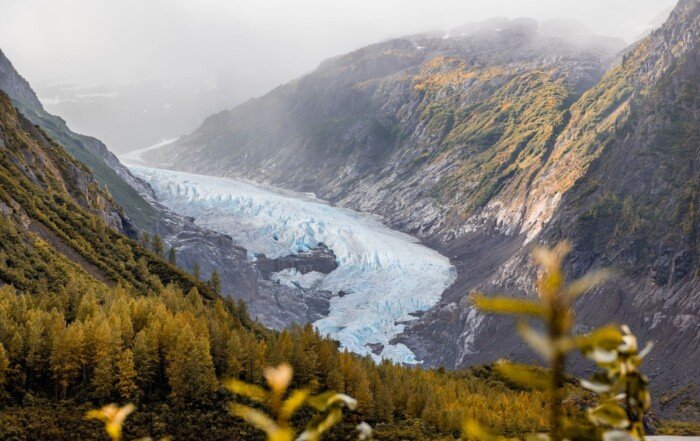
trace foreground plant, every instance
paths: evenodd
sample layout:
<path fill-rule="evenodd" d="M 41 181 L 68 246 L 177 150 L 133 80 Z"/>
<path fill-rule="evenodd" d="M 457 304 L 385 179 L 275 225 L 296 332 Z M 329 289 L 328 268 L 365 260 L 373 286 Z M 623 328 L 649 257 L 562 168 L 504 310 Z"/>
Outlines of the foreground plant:
<path fill-rule="evenodd" d="M 320 439 L 323 433 L 327 431 L 342 420 L 343 409 L 355 410 L 357 406 L 357 401 L 348 395 L 331 392 L 326 392 L 312 397 L 307 389 L 299 389 L 286 393 L 292 378 L 292 368 L 286 363 L 274 368 L 269 367 L 265 369 L 264 374 L 269 390 L 237 380 L 230 380 L 226 382 L 226 387 L 235 394 L 243 396 L 254 402 L 266 407 L 270 410 L 270 414 L 249 406 L 237 403 L 230 404 L 230 411 L 266 433 L 267 439 L 273 441 L 315 441 Z M 311 419 L 304 430 L 297 437 L 296 432 L 291 423 L 292 415 L 305 404 L 310 406 L 317 410 L 318 414 Z M 365 422 L 358 426 L 359 435 L 361 439 L 369 439 L 371 435 L 371 428 Z"/>
<path fill-rule="evenodd" d="M 475 306 L 484 311 L 522 317 L 517 329 L 524 340 L 549 365 L 549 370 L 536 369 L 530 366 L 499 361 L 495 367 L 504 377 L 523 386 L 549 391 L 550 433 L 534 435 L 528 438 L 558 441 L 566 439 L 593 440 L 644 440 L 643 417 L 650 404 L 647 379 L 638 369 L 644 357 L 650 349 L 650 345 L 642 352 L 637 352 L 637 340 L 627 327 L 606 326 L 584 335 L 576 336 L 572 333 L 574 322 L 573 304 L 576 298 L 608 278 L 609 272 L 604 270 L 594 271 L 568 284 L 562 270 L 562 261 L 571 249 L 567 242 L 562 242 L 552 249 L 538 248 L 532 253 L 542 271 L 537 283 L 538 300 L 531 300 L 503 297 L 472 296 Z M 582 386 L 600 395 L 599 405 L 587 411 L 587 416 L 593 427 L 576 423 L 568 419 L 564 411 L 566 366 L 567 356 L 576 349 L 606 371 L 580 382 Z M 467 437 L 488 441 L 504 439 L 493 435 L 476 421 L 466 421 L 463 430 Z M 524 321 L 528 318 L 540 321 L 545 332 L 539 331 Z"/>
<path fill-rule="evenodd" d="M 114 404 L 109 404 L 100 409 L 90 410 L 86 415 L 86 419 L 96 419 L 101 421 L 104 423 L 106 432 L 113 441 L 120 441 L 122 437 L 122 427 L 125 420 L 128 415 L 133 412 L 135 408 L 133 404 L 128 404 L 123 407 L 119 407 Z"/>

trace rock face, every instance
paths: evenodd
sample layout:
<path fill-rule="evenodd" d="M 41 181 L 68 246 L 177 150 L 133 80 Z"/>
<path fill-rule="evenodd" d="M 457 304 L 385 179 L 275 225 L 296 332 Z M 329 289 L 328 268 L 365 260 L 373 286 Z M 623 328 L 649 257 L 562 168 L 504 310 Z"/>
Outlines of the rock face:
<path fill-rule="evenodd" d="M 254 265 L 265 279 L 269 279 L 272 273 L 278 272 L 287 269 L 294 269 L 303 275 L 313 271 L 325 274 L 328 274 L 338 267 L 335 254 L 325 244 L 321 243 L 316 248 L 295 255 L 291 255 L 273 259 L 269 259 L 263 255 L 258 255 Z"/>
<path fill-rule="evenodd" d="M 535 271 L 528 256 L 529 245 L 570 239 L 574 249 L 566 271 L 574 278 L 595 267 L 612 266 L 620 277 L 580 300 L 578 307 L 582 329 L 610 320 L 628 321 L 643 338 L 657 340 L 659 349 L 648 361 L 655 385 L 669 391 L 697 376 L 700 294 L 699 199 L 698 42 L 700 4 L 695 0 L 681 0 L 666 23 L 613 62 L 614 47 L 595 38 L 571 42 L 528 20 L 494 22 L 462 29 L 443 37 L 424 35 L 382 42 L 325 62 L 314 72 L 232 110 L 213 115 L 195 132 L 145 157 L 165 167 L 203 173 L 247 178 L 301 191 L 311 191 L 333 203 L 380 214 L 390 226 L 415 234 L 452 259 L 460 275 L 437 306 L 423 315 L 399 338 L 429 365 L 455 367 L 491 361 L 504 356 L 527 357 L 508 320 L 487 317 L 473 310 L 463 298 L 473 289 L 534 295 L 531 288 Z"/>

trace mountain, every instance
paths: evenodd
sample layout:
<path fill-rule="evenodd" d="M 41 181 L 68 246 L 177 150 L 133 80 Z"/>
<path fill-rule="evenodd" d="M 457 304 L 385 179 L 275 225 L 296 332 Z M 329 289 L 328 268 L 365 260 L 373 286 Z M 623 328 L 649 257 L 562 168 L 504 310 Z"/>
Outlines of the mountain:
<path fill-rule="evenodd" d="M 613 267 L 618 277 L 578 302 L 583 328 L 611 320 L 628 321 L 643 337 L 659 343 L 649 365 L 655 386 L 667 391 L 680 390 L 697 375 L 700 358 L 697 342 L 700 326 L 697 319 L 700 306 L 699 253 L 698 76 L 698 43 L 700 4 L 695 0 L 681 0 L 663 26 L 616 58 L 609 42 L 594 38 L 570 39 L 530 20 L 497 20 L 497 26 L 470 27 L 457 34 L 415 36 L 376 44 L 324 62 L 315 71 L 233 109 L 211 116 L 193 133 L 145 155 L 148 160 L 167 168 L 248 179 L 316 194 L 333 203 L 381 215 L 388 225 L 416 235 L 452 259 L 459 276 L 437 306 L 420 317 L 400 339 L 430 366 L 458 367 L 495 360 L 501 356 L 525 357 L 521 343 L 511 337 L 512 323 L 478 314 L 464 298 L 473 288 L 490 292 L 506 290 L 533 296 L 527 283 L 535 271 L 527 257 L 530 245 L 569 239 L 575 248 L 566 273 L 576 277 L 595 267 Z"/>
<path fill-rule="evenodd" d="M 16 71 L 10 61 L 0 49 L 0 90 L 4 91 L 25 116 L 33 123 L 39 125 L 54 139 L 60 143 L 77 159 L 90 168 L 99 182 L 108 188 L 118 204 L 125 208 L 127 216 L 139 225 L 130 229 L 130 233 L 134 238 L 138 229 L 152 229 L 157 214 L 153 209 L 128 182 L 138 185 L 137 181 L 107 148 L 103 143 L 94 138 L 72 132 L 67 126 L 64 120 L 45 111 L 39 100 L 27 81 Z"/>
<path fill-rule="evenodd" d="M 359 421 L 377 422 L 384 437 L 421 439 L 458 433 L 463 414 L 486 418 L 505 433 L 529 433 L 544 426 L 541 410 L 546 404 L 543 392 L 518 390 L 488 367 L 457 373 L 417 370 L 385 362 L 380 365 L 371 360 L 340 351 L 336 342 L 322 337 L 309 325 L 278 333 L 270 331 L 251 321 L 243 304 L 224 300 L 210 285 L 201 282 L 125 235 L 120 210 L 88 169 L 18 111 L 5 93 L 0 92 L 0 401 L 0 439 L 88 440 L 104 437 L 102 424 L 85 418 L 87 410 L 112 402 L 139 402 L 139 412 L 125 424 L 125 439 L 139 438 L 146 434 L 183 439 L 259 439 L 243 421 L 228 413 L 232 395 L 219 387 L 223 378 L 237 378 L 263 385 L 263 367 L 288 362 L 294 369 L 294 387 L 315 391 L 338 390 L 355 396 L 361 404 L 354 415 L 338 428 L 344 440 L 352 436 Z"/>
<path fill-rule="evenodd" d="M 146 292 L 162 288 L 163 284 L 174 283 L 187 290 L 197 287 L 203 295 L 213 298 L 215 294 L 207 286 L 148 251 L 125 235 L 124 217 L 110 195 L 102 189 L 87 168 L 67 154 L 65 150 L 15 109 L 8 96 L 0 91 L 0 204 L 3 241 L 0 245 L 0 281 L 26 292 L 39 292 L 56 291 L 83 280 L 91 284 L 123 284 Z"/>
<path fill-rule="evenodd" d="M 56 140 L 78 161 L 87 167 L 99 185 L 104 187 L 112 197 L 115 212 L 119 217 L 112 223 L 133 239 L 143 232 L 161 236 L 166 246 L 176 248 L 178 265 L 191 272 L 198 265 L 203 278 L 209 278 L 213 271 L 217 271 L 221 279 L 222 292 L 227 296 L 245 300 L 252 315 L 268 326 L 280 329 L 293 323 L 304 323 L 318 319 L 328 310 L 330 292 L 310 289 L 304 290 L 272 283 L 255 265 L 248 262 L 246 249 L 238 245 L 228 236 L 198 227 L 191 219 L 177 215 L 159 203 L 149 185 L 133 175 L 101 141 L 72 131 L 61 118 L 46 112 L 30 85 L 14 68 L 0 50 L 0 90 L 5 91 L 13 103 L 31 123 L 41 128 L 47 135 Z M 312 259 L 289 266 L 314 264 Z"/>

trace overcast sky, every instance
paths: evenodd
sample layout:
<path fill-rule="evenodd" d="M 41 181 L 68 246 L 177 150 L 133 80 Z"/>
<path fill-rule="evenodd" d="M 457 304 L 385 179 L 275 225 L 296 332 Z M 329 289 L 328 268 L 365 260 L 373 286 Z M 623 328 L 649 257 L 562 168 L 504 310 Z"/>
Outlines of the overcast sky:
<path fill-rule="evenodd" d="M 192 131 L 210 114 L 238 104 L 312 70 L 323 60 L 387 38 L 423 32 L 444 30 L 464 24 L 494 17 L 519 17 L 576 19 L 584 23 L 593 33 L 621 38 L 630 43 L 677 0 L 0 0 L 0 47 L 37 92 L 48 110 L 63 117 L 75 131 L 99 137 L 114 151 L 120 152 L 142 147 Z"/>
<path fill-rule="evenodd" d="M 205 76 L 215 80 L 226 76 L 265 82 L 279 83 L 312 69 L 323 59 L 391 36 L 450 27 L 495 16 L 547 18 L 573 18 L 582 21 L 595 33 L 632 40 L 649 26 L 649 22 L 676 1 L 669 0 L 295 0 L 0 0 L 0 46 L 30 82 L 61 81 L 82 84 L 120 83 L 148 78 Z"/>

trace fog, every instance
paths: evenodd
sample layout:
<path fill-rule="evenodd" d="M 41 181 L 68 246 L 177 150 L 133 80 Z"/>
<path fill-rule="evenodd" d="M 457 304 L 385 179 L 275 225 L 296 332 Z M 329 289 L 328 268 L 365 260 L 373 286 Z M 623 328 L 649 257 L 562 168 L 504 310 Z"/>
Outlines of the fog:
<path fill-rule="evenodd" d="M 402 35 L 449 28 L 495 16 L 576 19 L 595 34 L 617 37 L 631 42 L 665 17 L 674 0 L 296 0 L 0 0 L 0 47 L 33 86 L 49 111 L 63 116 L 74 130 L 102 138 L 112 150 L 120 152 L 141 147 L 191 131 L 209 114 L 235 105 L 315 68 L 322 60 L 380 40 Z"/>

